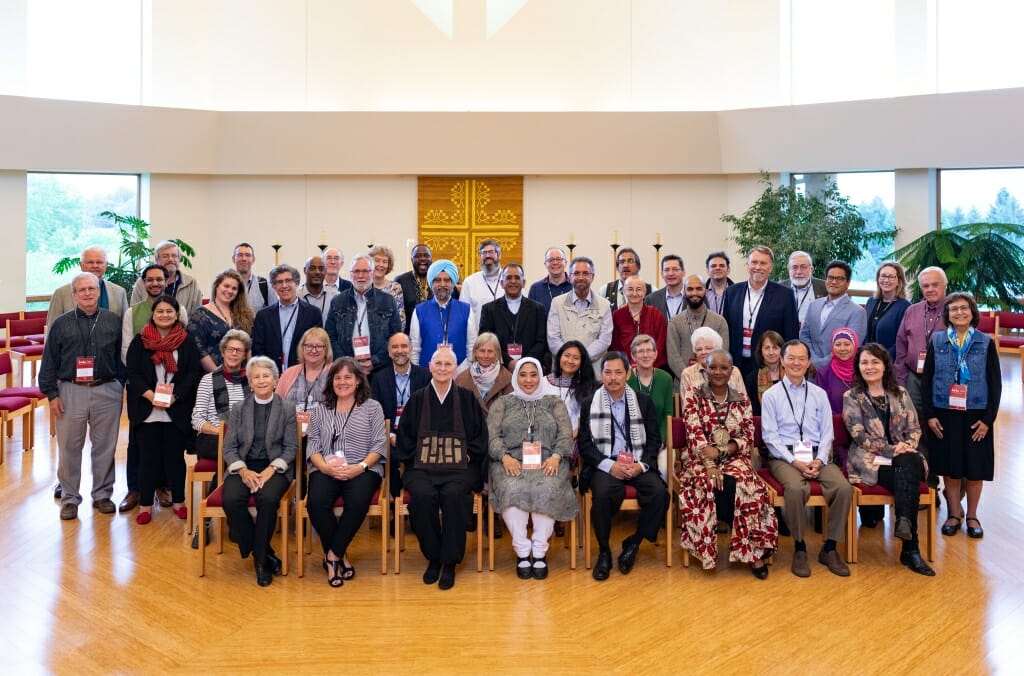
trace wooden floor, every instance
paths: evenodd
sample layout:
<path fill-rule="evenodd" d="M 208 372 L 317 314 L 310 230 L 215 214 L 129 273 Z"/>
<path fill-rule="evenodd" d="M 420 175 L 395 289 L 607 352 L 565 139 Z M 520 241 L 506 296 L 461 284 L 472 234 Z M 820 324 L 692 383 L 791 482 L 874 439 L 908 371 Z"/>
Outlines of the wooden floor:
<path fill-rule="evenodd" d="M 61 523 L 52 493 L 57 448 L 39 419 L 34 452 L 20 454 L 20 422 L 0 473 L 0 668 L 7 674 L 213 673 L 394 673 L 640 673 L 883 673 L 967 674 L 1024 672 L 1020 649 L 1024 635 L 1024 490 L 1024 460 L 1019 450 L 1023 426 L 1019 360 L 1006 357 L 1002 412 L 996 428 L 998 453 L 996 481 L 986 486 L 980 512 L 987 534 L 983 541 L 940 537 L 935 579 L 915 575 L 898 564 L 899 543 L 890 536 L 891 524 L 861 531 L 860 560 L 849 579 L 839 579 L 815 562 L 810 580 L 790 575 L 791 541 L 785 537 L 768 581 L 757 581 L 745 567 L 725 565 L 716 573 L 664 564 L 664 535 L 658 547 L 645 543 L 633 574 L 597 584 L 584 567 L 569 571 L 567 550 L 553 542 L 550 577 L 544 582 L 517 580 L 508 536 L 497 542 L 497 571 L 478 574 L 470 556 L 451 592 L 422 585 L 423 562 L 411 536 L 400 575 L 380 576 L 375 534 L 364 529 L 350 552 L 359 574 L 341 589 L 328 588 L 315 554 L 307 559 L 307 577 L 295 576 L 295 551 L 290 552 L 292 572 L 265 589 L 256 586 L 250 562 L 242 562 L 231 544 L 220 557 L 212 549 L 206 578 L 197 577 L 197 556 L 172 512 L 158 509 L 150 526 L 135 526 L 134 516 L 102 516 L 83 504 L 78 522 Z M 124 496 L 124 431 L 122 427 L 115 502 Z M 624 515 L 617 523 L 616 538 L 624 536 L 631 521 Z M 813 556 L 819 544 L 815 535 L 809 542 Z M 88 474 L 82 492 L 89 495 Z"/>

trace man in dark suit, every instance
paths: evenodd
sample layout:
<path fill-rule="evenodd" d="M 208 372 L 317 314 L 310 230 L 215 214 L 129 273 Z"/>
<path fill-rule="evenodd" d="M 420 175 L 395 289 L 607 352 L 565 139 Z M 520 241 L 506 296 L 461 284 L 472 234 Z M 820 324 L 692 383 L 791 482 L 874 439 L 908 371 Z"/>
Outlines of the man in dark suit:
<path fill-rule="evenodd" d="M 747 255 L 748 281 L 734 284 L 726 290 L 724 301 L 724 315 L 729 328 L 729 349 L 735 363 L 745 376 L 756 366 L 751 351 L 766 330 L 776 330 L 786 341 L 798 338 L 799 328 L 796 306 L 792 293 L 780 284 L 768 280 L 774 265 L 774 252 L 767 246 L 754 246 Z"/>
<path fill-rule="evenodd" d="M 392 367 L 378 370 L 374 375 L 371 381 L 372 398 L 381 405 L 385 418 L 391 421 L 391 441 L 393 447 L 396 442 L 396 436 L 400 420 L 404 407 L 412 393 L 429 384 L 431 377 L 429 369 L 411 363 L 411 342 L 407 334 L 397 332 L 388 341 L 387 348 Z M 401 476 L 392 456 L 391 484 L 390 488 L 392 496 L 399 497 L 401 488 Z"/>
<path fill-rule="evenodd" d="M 648 294 L 643 302 L 657 309 L 664 315 L 667 325 L 676 316 L 686 310 L 686 304 L 684 294 L 685 266 L 682 258 L 675 254 L 668 254 L 661 260 L 662 276 L 665 283 L 664 287 Z"/>
<path fill-rule="evenodd" d="M 480 333 L 491 332 L 497 336 L 501 347 L 503 364 L 510 370 L 514 369 L 515 362 L 522 357 L 533 357 L 542 362 L 547 346 L 546 336 L 547 314 L 541 304 L 522 295 L 525 274 L 522 266 L 517 263 L 510 263 L 503 268 L 499 280 L 505 295 L 482 306 L 480 322 Z"/>
<path fill-rule="evenodd" d="M 297 362 L 297 348 L 303 334 L 310 328 L 322 326 L 322 315 L 318 309 L 305 302 L 298 299 L 297 292 L 299 281 L 299 271 L 286 263 L 272 269 L 268 275 L 278 297 L 278 302 L 259 311 L 255 316 L 252 339 L 252 355 L 264 355 L 274 360 L 280 371 Z"/>
<path fill-rule="evenodd" d="M 827 292 L 825 281 L 813 276 L 813 262 L 811 256 L 803 251 L 795 251 L 789 255 L 788 263 L 789 279 L 781 282 L 782 285 L 791 289 L 797 306 L 798 316 L 798 321 L 802 324 L 805 320 L 811 302 L 818 298 L 826 296 Z"/>
<path fill-rule="evenodd" d="M 420 303 L 433 298 L 432 290 L 426 278 L 427 271 L 432 263 L 432 251 L 426 244 L 418 243 L 411 249 L 411 270 L 396 276 L 394 281 L 402 287 L 406 321 L 403 330 L 409 334 L 415 306 Z M 453 288 L 452 298 L 459 299 L 460 295 L 458 288 Z"/>

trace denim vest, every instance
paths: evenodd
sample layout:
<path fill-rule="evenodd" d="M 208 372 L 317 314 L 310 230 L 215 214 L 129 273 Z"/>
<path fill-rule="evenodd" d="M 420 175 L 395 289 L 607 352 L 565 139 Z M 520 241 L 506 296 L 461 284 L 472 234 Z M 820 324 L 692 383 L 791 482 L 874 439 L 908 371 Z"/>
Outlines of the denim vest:
<path fill-rule="evenodd" d="M 419 327 L 421 348 L 419 356 L 420 366 L 428 366 L 438 344 L 444 342 L 444 329 L 440 307 L 436 300 L 432 299 L 418 304 L 415 309 Z M 470 305 L 464 301 L 450 299 L 445 313 L 448 317 L 447 332 L 447 341 L 452 347 L 458 364 L 465 360 L 467 353 L 468 327 L 470 316 Z"/>
<path fill-rule="evenodd" d="M 387 350 L 387 344 L 391 336 L 403 329 L 394 297 L 377 289 L 370 289 L 366 295 L 366 317 L 367 327 L 370 338 L 370 348 L 372 363 L 375 369 L 391 362 Z M 354 358 L 354 348 L 352 342 L 352 335 L 357 319 L 358 309 L 354 295 L 356 291 L 349 289 L 332 299 L 326 329 L 330 339 L 335 359 L 345 356 Z"/>
<path fill-rule="evenodd" d="M 932 390 L 933 406 L 937 408 L 949 409 L 949 390 L 951 385 L 957 382 L 958 371 L 956 350 L 950 343 L 945 331 L 937 330 L 932 334 L 931 338 L 934 355 L 934 373 Z M 987 408 L 988 390 L 986 374 L 987 353 L 991 337 L 976 329 L 967 350 L 966 363 L 972 379 L 967 384 L 967 409 L 980 410 Z"/>

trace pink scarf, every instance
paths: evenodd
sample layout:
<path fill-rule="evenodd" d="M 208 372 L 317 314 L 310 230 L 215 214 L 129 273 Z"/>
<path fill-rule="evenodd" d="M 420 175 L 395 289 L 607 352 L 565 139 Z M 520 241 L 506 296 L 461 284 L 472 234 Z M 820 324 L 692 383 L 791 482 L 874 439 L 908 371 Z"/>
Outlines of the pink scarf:
<path fill-rule="evenodd" d="M 856 352 L 859 346 L 859 339 L 856 332 L 852 329 L 847 327 L 840 327 L 833 332 L 831 336 L 831 343 L 840 338 L 844 338 L 853 342 L 853 354 L 848 360 L 840 360 L 833 355 L 830 361 L 830 367 L 836 376 L 846 383 L 851 383 L 854 377 L 854 361 L 856 357 Z"/>

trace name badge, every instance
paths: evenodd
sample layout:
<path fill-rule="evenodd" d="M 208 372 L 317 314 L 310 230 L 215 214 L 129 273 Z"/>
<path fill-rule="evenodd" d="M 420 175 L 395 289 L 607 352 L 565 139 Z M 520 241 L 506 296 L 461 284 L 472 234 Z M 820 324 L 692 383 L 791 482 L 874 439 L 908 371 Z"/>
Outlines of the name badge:
<path fill-rule="evenodd" d="M 508 356 L 512 359 L 518 359 L 522 357 L 522 344 L 510 343 L 507 347 Z"/>
<path fill-rule="evenodd" d="M 337 467 L 344 466 L 348 464 L 345 457 L 343 453 L 339 452 L 335 452 L 330 454 L 325 458 L 327 463 L 332 467 Z"/>
<path fill-rule="evenodd" d="M 404 410 L 404 405 L 398 405 L 396 408 L 396 412 L 393 423 L 393 427 L 397 430 L 401 416 Z"/>
<path fill-rule="evenodd" d="M 751 357 L 751 351 L 753 331 L 752 328 L 744 327 L 742 335 L 742 356 L 747 357 Z"/>
<path fill-rule="evenodd" d="M 949 391 L 949 403 L 950 409 L 957 410 L 966 410 L 967 406 L 967 385 L 951 384 Z"/>
<path fill-rule="evenodd" d="M 76 359 L 76 382 L 91 382 L 94 378 L 94 358 L 90 357 L 80 357 Z"/>
<path fill-rule="evenodd" d="M 619 451 L 617 461 L 623 463 L 631 464 L 635 462 L 633 453 L 626 451 Z"/>
<path fill-rule="evenodd" d="M 523 469 L 541 469 L 542 463 L 542 448 L 540 442 L 523 442 L 522 447 L 523 460 L 522 465 Z"/>
<path fill-rule="evenodd" d="M 873 459 L 873 465 L 877 467 L 884 466 L 892 466 L 892 459 L 881 455 L 876 454 Z"/>
<path fill-rule="evenodd" d="M 697 363 L 697 359 L 695 355 L 694 355 L 689 358 L 688 366 L 689 365 L 693 365 Z"/>
<path fill-rule="evenodd" d="M 160 408 L 167 408 L 171 405 L 173 392 L 173 385 L 169 383 L 156 383 L 153 399 L 153 405 Z"/>
<path fill-rule="evenodd" d="M 917 374 L 923 374 L 924 368 L 926 357 L 926 351 L 921 351 L 918 356 L 916 371 Z"/>
<path fill-rule="evenodd" d="M 805 440 L 799 440 L 794 446 L 794 458 L 799 461 L 807 463 L 812 462 L 814 459 L 812 444 Z"/>
<path fill-rule="evenodd" d="M 442 342 L 437 344 L 437 349 L 440 350 L 452 350 L 452 344 L 446 342 Z"/>
<path fill-rule="evenodd" d="M 301 432 L 304 436 L 307 434 L 308 426 L 311 420 L 311 414 L 307 411 L 301 411 L 296 413 L 296 420 L 301 426 Z"/>
<path fill-rule="evenodd" d="M 364 358 L 368 358 L 371 356 L 368 336 L 357 336 L 352 339 L 355 358 L 359 359 Z"/>

